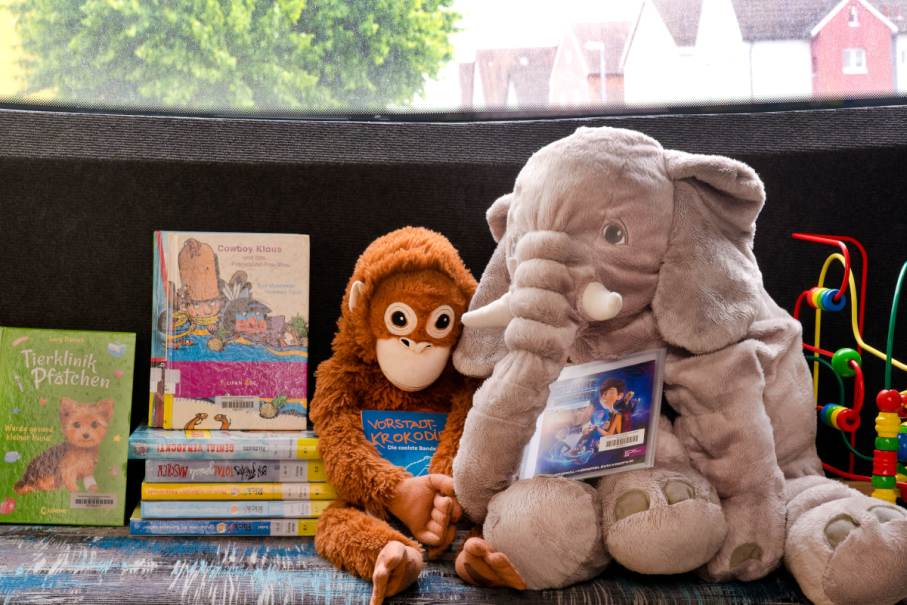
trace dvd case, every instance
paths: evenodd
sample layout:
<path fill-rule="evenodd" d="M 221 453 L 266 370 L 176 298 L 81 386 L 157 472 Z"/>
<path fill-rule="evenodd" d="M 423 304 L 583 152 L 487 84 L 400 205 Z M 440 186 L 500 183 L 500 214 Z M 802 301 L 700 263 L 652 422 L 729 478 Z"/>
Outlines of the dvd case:
<path fill-rule="evenodd" d="M 309 239 L 307 235 L 238 233 L 171 232 L 159 231 L 154 234 L 153 327 L 149 405 L 149 425 L 156 428 L 268 430 L 305 430 L 307 426 L 307 381 L 309 310 Z"/>
<path fill-rule="evenodd" d="M 545 409 L 538 419 L 536 430 L 525 451 L 519 477 L 523 479 L 542 474 L 562 476 L 574 479 L 590 478 L 628 470 L 651 467 L 654 463 L 655 446 L 662 395 L 665 349 L 658 349 L 643 352 L 612 361 L 602 361 L 567 367 L 550 387 L 550 393 Z"/>
<path fill-rule="evenodd" d="M 129 459 L 203 459 L 226 460 L 287 460 L 300 459 L 315 460 L 319 458 L 317 449 L 318 437 L 313 431 L 282 432 L 278 431 L 253 432 L 192 430 L 188 431 L 157 429 L 141 425 L 129 436 Z"/>
<path fill-rule="evenodd" d="M 318 518 L 326 508 L 332 504 L 332 500 L 310 500 L 308 501 L 145 501 L 141 503 L 141 519 L 161 518 L 165 519 L 178 518 L 205 519 L 232 518 Z"/>

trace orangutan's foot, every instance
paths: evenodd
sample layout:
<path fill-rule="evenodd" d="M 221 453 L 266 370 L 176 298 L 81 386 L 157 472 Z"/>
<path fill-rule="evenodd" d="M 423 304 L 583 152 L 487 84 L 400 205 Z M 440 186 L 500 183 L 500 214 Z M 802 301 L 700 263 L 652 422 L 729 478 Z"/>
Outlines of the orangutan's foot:
<path fill-rule="evenodd" d="M 481 587 L 506 587 L 522 590 L 526 590 L 526 584 L 522 577 L 509 560 L 503 553 L 496 552 L 490 544 L 483 539 L 475 537 L 467 540 L 462 551 L 458 555 L 456 561 L 456 570 L 461 579 L 470 584 Z"/>
<path fill-rule="evenodd" d="M 421 571 L 423 564 L 423 557 L 421 551 L 397 541 L 391 541 L 379 553 L 373 575 L 373 591 L 369 605 L 381 605 L 385 597 L 393 596 L 404 590 L 416 581 Z"/>

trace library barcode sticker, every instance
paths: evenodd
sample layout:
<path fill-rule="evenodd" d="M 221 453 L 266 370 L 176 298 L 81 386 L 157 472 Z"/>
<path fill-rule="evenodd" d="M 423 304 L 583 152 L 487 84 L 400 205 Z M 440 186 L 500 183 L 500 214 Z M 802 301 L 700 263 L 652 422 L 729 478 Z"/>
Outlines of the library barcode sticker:
<path fill-rule="evenodd" d="M 283 500 L 308 500 L 310 496 L 310 487 L 308 483 L 280 483 Z"/>
<path fill-rule="evenodd" d="M 225 410 L 253 410 L 257 407 L 259 400 L 259 396 L 218 396 L 214 398 L 216 406 Z"/>
<path fill-rule="evenodd" d="M 96 493 L 91 494 L 77 493 L 70 493 L 70 509 L 112 509 L 117 507 L 117 493 L 100 494 Z"/>
<path fill-rule="evenodd" d="M 312 517 L 312 502 L 289 502 L 284 504 L 283 516 L 289 518 L 306 517 Z"/>
<path fill-rule="evenodd" d="M 285 519 L 281 520 L 271 520 L 270 535 L 273 536 L 297 536 L 299 532 L 298 527 L 298 521 L 291 519 Z"/>
<path fill-rule="evenodd" d="M 606 438 L 600 439 L 599 451 L 603 451 L 635 445 L 641 444 L 645 442 L 645 429 L 638 430 L 629 432 Z"/>

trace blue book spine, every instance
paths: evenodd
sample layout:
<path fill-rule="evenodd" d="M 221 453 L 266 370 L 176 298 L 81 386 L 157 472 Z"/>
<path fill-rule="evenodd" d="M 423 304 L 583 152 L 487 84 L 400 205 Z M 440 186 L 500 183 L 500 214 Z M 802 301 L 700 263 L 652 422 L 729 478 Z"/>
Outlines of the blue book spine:
<path fill-rule="evenodd" d="M 185 520 L 179 519 L 161 520 L 132 518 L 130 522 L 130 535 L 137 536 L 303 536 L 314 536 L 315 520 L 283 519 L 248 520 L 232 519 L 208 520 Z"/>

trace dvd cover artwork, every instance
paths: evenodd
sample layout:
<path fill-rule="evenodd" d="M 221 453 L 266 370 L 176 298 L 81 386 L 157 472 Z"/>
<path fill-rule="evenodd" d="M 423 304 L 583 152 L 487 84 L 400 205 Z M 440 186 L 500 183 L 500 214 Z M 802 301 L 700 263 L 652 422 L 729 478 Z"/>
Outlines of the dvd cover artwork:
<path fill-rule="evenodd" d="M 557 381 L 550 386 L 550 393 L 546 408 L 539 418 L 536 431 L 525 452 L 520 477 L 526 478 L 542 474 L 555 475 L 578 479 L 599 476 L 632 469 L 650 467 L 654 462 L 655 442 L 663 383 L 664 349 L 645 352 L 610 362 L 596 362 L 566 368 Z"/>
<path fill-rule="evenodd" d="M 307 403 L 309 240 L 307 235 L 231 233 L 189 233 L 160 231 L 154 234 L 154 307 L 149 412 L 149 426 L 178 429 L 303 430 L 307 428 Z"/>

